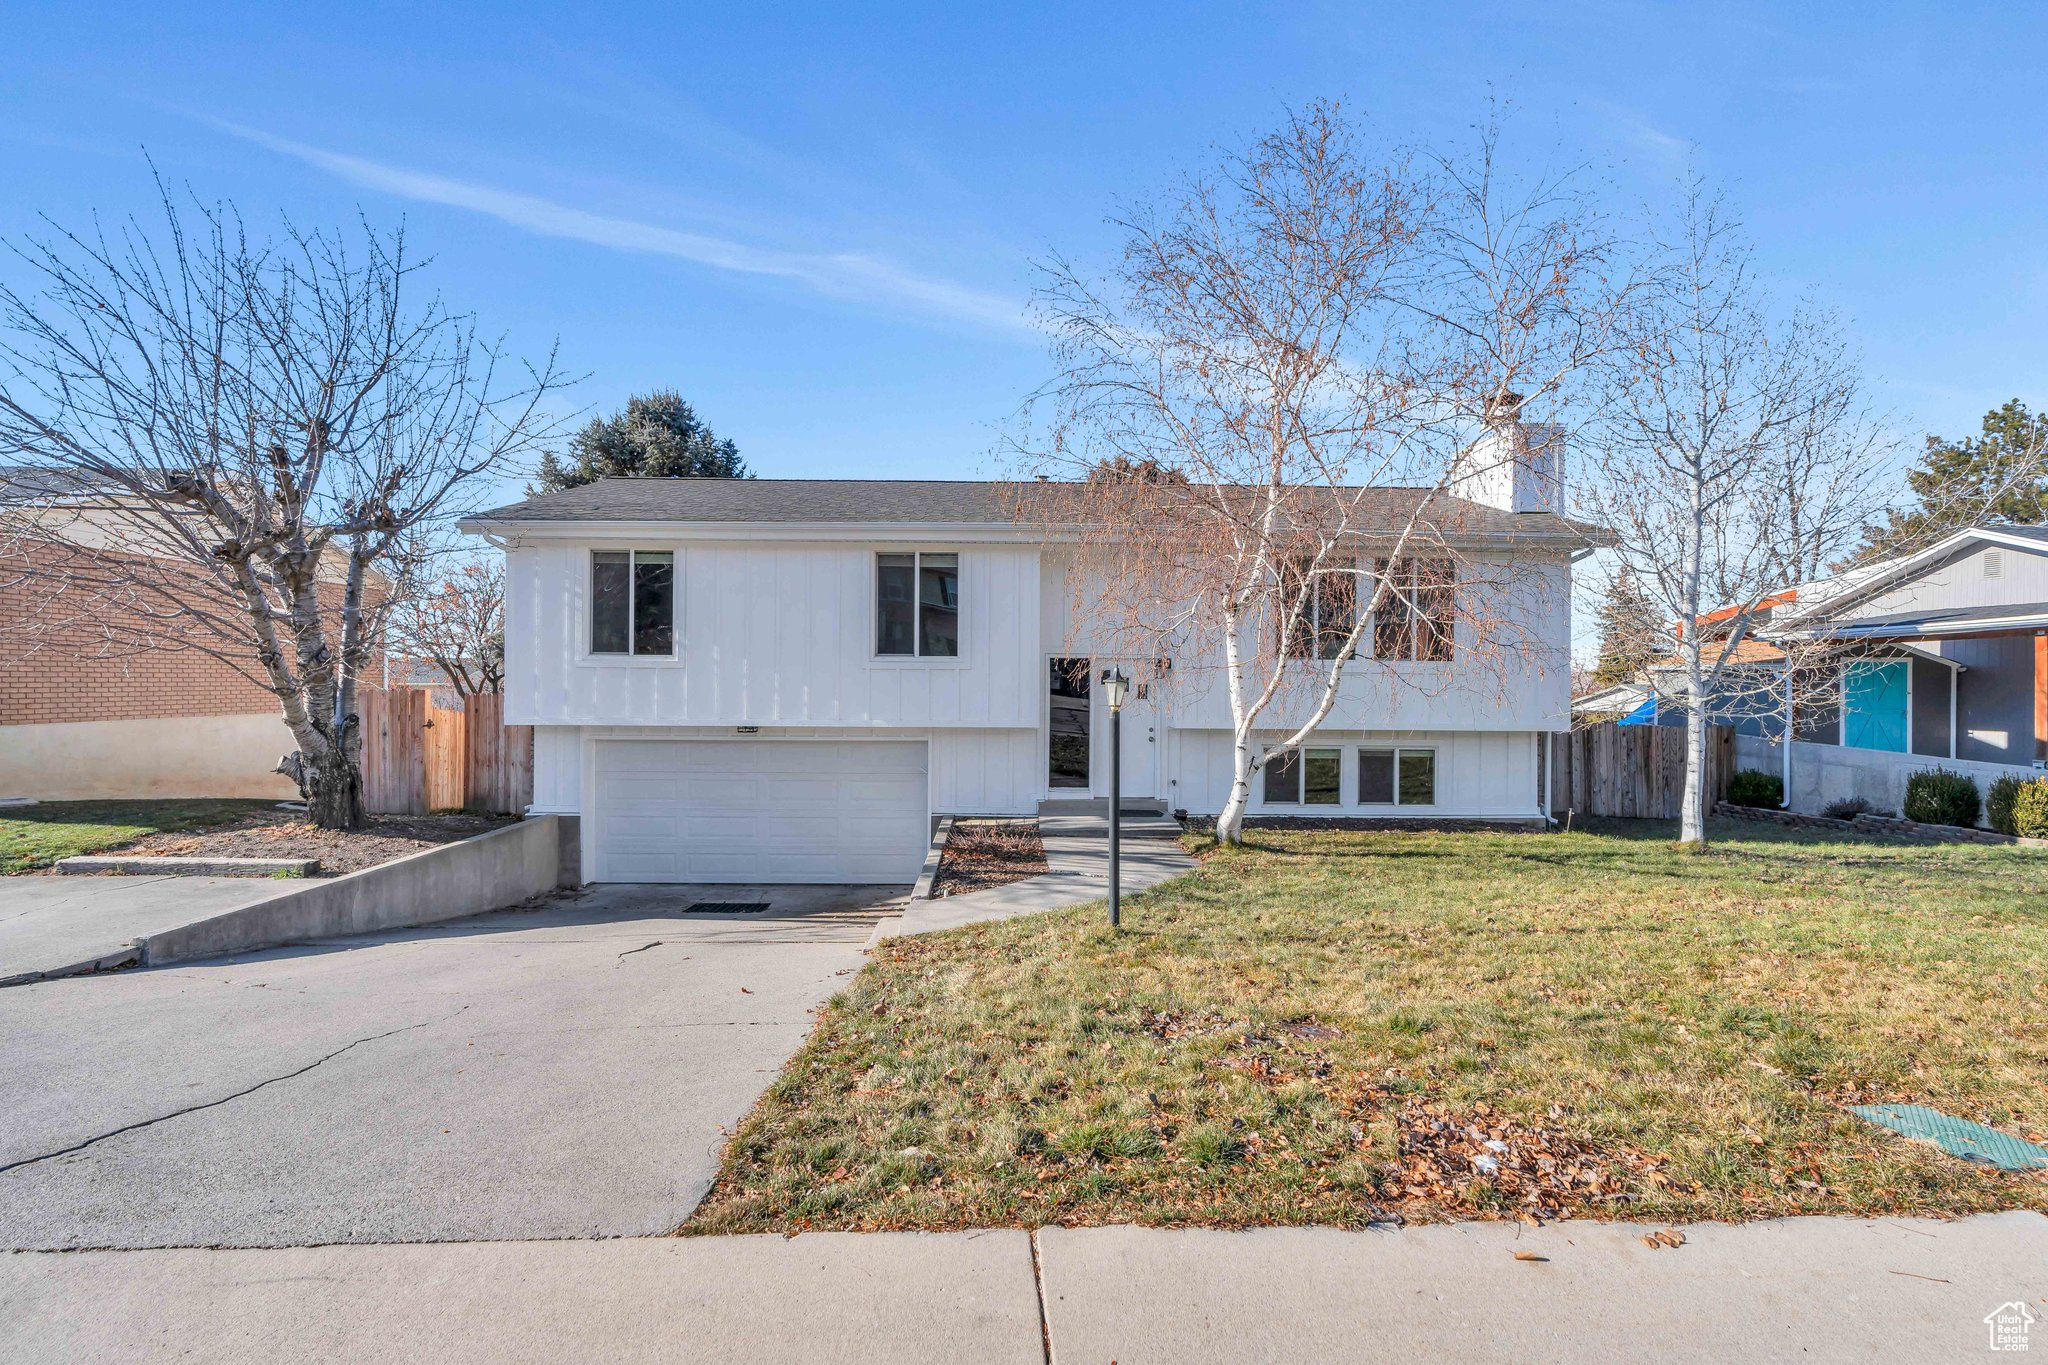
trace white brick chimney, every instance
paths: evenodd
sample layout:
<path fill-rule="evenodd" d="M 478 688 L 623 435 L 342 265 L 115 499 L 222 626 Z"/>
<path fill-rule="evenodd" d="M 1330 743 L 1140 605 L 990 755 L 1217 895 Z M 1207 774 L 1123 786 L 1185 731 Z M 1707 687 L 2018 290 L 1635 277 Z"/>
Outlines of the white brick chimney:
<path fill-rule="evenodd" d="M 1525 424 L 1520 419 L 1521 395 L 1503 392 L 1487 402 L 1487 429 L 1455 459 L 1449 491 L 1453 496 L 1511 512 L 1563 512 L 1564 443 L 1561 427 Z"/>

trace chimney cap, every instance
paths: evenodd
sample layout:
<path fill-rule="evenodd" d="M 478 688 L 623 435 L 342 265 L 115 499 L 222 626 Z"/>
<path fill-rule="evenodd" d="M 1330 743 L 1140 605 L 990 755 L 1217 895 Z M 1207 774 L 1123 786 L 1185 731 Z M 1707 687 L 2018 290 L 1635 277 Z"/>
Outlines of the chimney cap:
<path fill-rule="evenodd" d="M 1518 420 L 1525 395 L 1511 391 L 1497 390 L 1486 398 L 1484 406 L 1485 417 L 1489 422 Z"/>

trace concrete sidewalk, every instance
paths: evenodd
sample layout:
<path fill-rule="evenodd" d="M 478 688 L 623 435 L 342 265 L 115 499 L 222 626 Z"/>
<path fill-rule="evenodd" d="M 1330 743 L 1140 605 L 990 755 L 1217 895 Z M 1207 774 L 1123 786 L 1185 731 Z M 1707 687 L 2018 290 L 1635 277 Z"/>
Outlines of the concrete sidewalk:
<path fill-rule="evenodd" d="M 0 878 L 0 987 L 130 964 L 138 958 L 135 940 L 258 903 L 305 885 L 301 882 L 259 878 L 155 875 L 137 876 L 23 876 Z"/>
<path fill-rule="evenodd" d="M 1045 815 L 1038 821 L 1049 869 L 1047 873 L 1001 887 L 939 899 L 910 902 L 902 915 L 878 925 L 873 942 L 1062 908 L 1107 898 L 1108 885 L 1107 819 L 1086 815 Z M 1149 889 L 1197 867 L 1178 845 L 1179 825 L 1167 817 L 1125 815 L 1120 850 L 1120 885 L 1125 896 Z"/>
<path fill-rule="evenodd" d="M 1494 1360 L 1523 1362 L 1964 1360 L 1986 1351 L 1985 1315 L 2017 1299 L 2048 1324 L 2048 1217 L 2013 1212 L 1955 1221 L 1819 1219 L 1686 1227 L 1683 1247 L 1650 1249 L 1631 1225 L 1466 1224 L 1381 1232 L 1095 1229 L 991 1232 L 318 1247 L 270 1251 L 83 1252 L 0 1256 L 0 1359 L 15 1361 L 291 1360 L 540 1362 L 681 1360 L 769 1365 L 779 1361 L 1176 1362 Z"/>

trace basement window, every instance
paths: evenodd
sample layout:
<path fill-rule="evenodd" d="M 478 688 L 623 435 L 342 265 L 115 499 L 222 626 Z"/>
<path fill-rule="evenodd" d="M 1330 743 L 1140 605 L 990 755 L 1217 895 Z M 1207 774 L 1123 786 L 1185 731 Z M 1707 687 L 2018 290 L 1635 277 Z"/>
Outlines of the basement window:
<path fill-rule="evenodd" d="M 673 551 L 599 551 L 592 553 L 590 652 L 594 655 L 674 656 L 674 615 L 675 559 Z"/>
<path fill-rule="evenodd" d="M 1358 752 L 1358 805 L 1430 806 L 1435 804 L 1435 749 L 1391 748 L 1361 748 Z"/>

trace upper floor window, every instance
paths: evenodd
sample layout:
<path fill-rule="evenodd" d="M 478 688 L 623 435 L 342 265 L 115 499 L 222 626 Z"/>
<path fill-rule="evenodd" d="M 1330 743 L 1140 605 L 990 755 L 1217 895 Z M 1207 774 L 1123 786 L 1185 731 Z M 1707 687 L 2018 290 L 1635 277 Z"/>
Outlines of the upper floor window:
<path fill-rule="evenodd" d="M 957 553 L 912 552 L 877 555 L 877 656 L 956 658 L 959 652 L 959 557 Z"/>
<path fill-rule="evenodd" d="M 605 655 L 670 656 L 674 654 L 674 552 L 598 550 L 592 554 L 591 617 L 590 653 Z"/>
<path fill-rule="evenodd" d="M 1291 612 L 1297 599 L 1301 600 L 1301 614 L 1295 618 L 1282 645 L 1285 657 L 1331 660 L 1350 656 L 1344 651 L 1355 621 L 1357 605 L 1357 572 L 1349 560 L 1315 571 L 1309 561 L 1296 562 L 1282 572 L 1282 609 Z M 1313 572 L 1313 590 L 1303 594 L 1303 584 Z"/>
<path fill-rule="evenodd" d="M 1385 661 L 1450 661 L 1453 657 L 1456 567 L 1453 560 L 1401 558 L 1376 560 L 1376 571 L 1386 582 L 1386 591 L 1375 614 L 1373 633 L 1375 658 Z"/>

